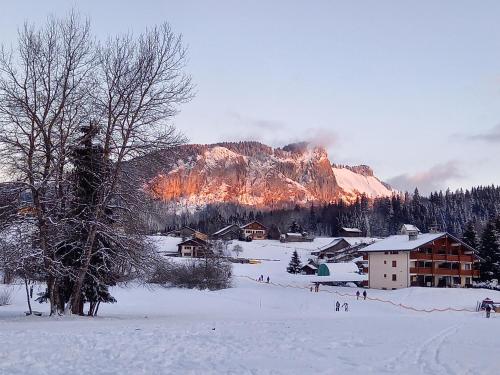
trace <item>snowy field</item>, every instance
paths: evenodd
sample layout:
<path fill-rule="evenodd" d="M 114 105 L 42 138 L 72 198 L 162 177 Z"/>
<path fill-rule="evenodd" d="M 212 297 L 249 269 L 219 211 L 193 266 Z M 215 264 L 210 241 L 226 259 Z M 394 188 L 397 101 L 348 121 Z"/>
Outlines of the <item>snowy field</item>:
<path fill-rule="evenodd" d="M 14 288 L 14 299 L 11 305 L 0 307 L 0 374 L 284 374 L 495 374 L 499 372 L 500 316 L 485 319 L 483 313 L 459 312 L 429 313 L 415 312 L 376 301 L 357 301 L 355 297 L 341 297 L 326 291 L 355 294 L 356 288 L 325 287 L 318 293 L 310 293 L 308 289 L 288 288 L 253 281 L 243 276 L 256 277 L 261 274 L 275 282 L 300 286 L 308 286 L 307 277 L 286 274 L 285 269 L 293 249 L 297 247 L 303 261 L 320 242 L 282 245 L 274 241 L 255 241 L 251 243 L 241 243 L 245 248 L 241 256 L 262 259 L 274 259 L 257 264 L 235 264 L 234 269 L 234 287 L 223 291 L 205 291 L 153 288 L 131 285 L 114 288 L 112 292 L 119 303 L 101 306 L 98 318 L 66 317 L 25 317 L 24 289 L 20 286 Z M 449 307 L 474 309 L 477 301 L 487 297 L 500 301 L 500 293 L 484 290 L 410 288 L 396 291 L 368 290 L 368 295 L 419 308 Z M 349 303 L 349 311 L 334 312 L 335 300 Z M 37 310 L 47 311 L 47 306 L 35 304 Z"/>

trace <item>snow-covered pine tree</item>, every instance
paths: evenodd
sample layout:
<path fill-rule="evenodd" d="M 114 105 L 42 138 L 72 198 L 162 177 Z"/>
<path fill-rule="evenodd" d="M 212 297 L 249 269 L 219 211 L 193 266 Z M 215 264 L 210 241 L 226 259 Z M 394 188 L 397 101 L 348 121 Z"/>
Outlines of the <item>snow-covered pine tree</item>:
<path fill-rule="evenodd" d="M 494 221 L 490 220 L 487 224 L 483 232 L 479 249 L 479 254 L 483 259 L 480 265 L 481 279 L 485 281 L 496 279 L 500 279 L 500 242 L 498 233 L 496 230 Z"/>
<path fill-rule="evenodd" d="M 475 229 L 474 224 L 471 220 L 467 224 L 465 229 L 463 233 L 462 240 L 467 244 L 473 248 L 477 250 L 479 249 L 479 242 L 477 233 Z"/>
<path fill-rule="evenodd" d="M 287 266 L 287 271 L 288 273 L 297 274 L 301 272 L 302 265 L 298 254 L 296 250 L 295 249 L 293 253 L 288 268 Z"/>

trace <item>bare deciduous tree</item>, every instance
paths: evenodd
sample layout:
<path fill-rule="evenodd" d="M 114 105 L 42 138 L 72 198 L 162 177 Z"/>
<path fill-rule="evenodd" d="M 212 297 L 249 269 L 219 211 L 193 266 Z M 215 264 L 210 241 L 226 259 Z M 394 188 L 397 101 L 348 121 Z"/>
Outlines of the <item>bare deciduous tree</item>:
<path fill-rule="evenodd" d="M 131 273 L 144 262 L 147 252 L 143 239 L 123 224 L 123 219 L 141 209 L 140 174 L 132 174 L 124 167 L 134 159 L 150 152 L 171 148 L 185 141 L 168 121 L 177 113 L 179 105 L 192 99 L 193 89 L 190 76 L 184 73 L 186 53 L 181 36 L 174 33 L 167 23 L 148 30 L 137 37 L 128 35 L 112 38 L 103 43 L 94 43 L 88 22 L 73 13 L 63 19 L 50 18 L 44 27 L 39 28 L 26 24 L 19 33 L 17 49 L 10 50 L 2 47 L 0 54 L 0 160 L 11 178 L 23 184 L 32 197 L 31 214 L 35 220 L 36 242 L 44 265 L 52 314 L 69 309 L 74 313 L 81 313 L 83 285 L 86 277 L 96 277 L 91 264 L 96 255 L 108 257 L 114 269 Z M 73 172 L 79 161 L 72 157 L 82 138 L 81 129 L 90 126 L 96 129 L 92 141 L 102 146 L 99 181 L 91 190 L 92 198 L 85 215 L 74 209 L 76 198 Z M 67 306 L 61 298 L 59 281 L 68 279 L 72 282 L 70 297 Z M 63 259 L 65 249 L 79 248 L 78 258 L 70 266 Z M 97 238 L 106 238 L 106 247 Z M 79 237 L 74 239 L 75 228 L 78 228 Z"/>

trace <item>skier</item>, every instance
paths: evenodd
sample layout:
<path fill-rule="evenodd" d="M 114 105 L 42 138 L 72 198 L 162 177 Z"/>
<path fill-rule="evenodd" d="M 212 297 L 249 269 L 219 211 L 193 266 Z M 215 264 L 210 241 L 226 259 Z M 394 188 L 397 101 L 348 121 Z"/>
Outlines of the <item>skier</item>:
<path fill-rule="evenodd" d="M 359 289 L 356 293 L 357 300 L 359 300 L 360 294 Z"/>
<path fill-rule="evenodd" d="M 259 280 L 259 282 L 263 282 L 263 275 L 260 275 Z"/>
<path fill-rule="evenodd" d="M 319 285 L 317 282 L 315 285 L 315 292 L 319 292 Z"/>
<path fill-rule="evenodd" d="M 340 303 L 341 302 L 337 301 L 335 307 L 336 305 L 336 309 L 334 310 L 339 311 L 340 311 Z"/>
<path fill-rule="evenodd" d="M 271 282 L 270 281 L 269 275 L 267 278 L 267 283 Z"/>
<path fill-rule="evenodd" d="M 490 304 L 487 304 L 485 308 L 486 312 L 486 318 L 490 318 L 490 314 L 492 309 Z"/>
<path fill-rule="evenodd" d="M 367 293 L 366 290 L 364 291 L 363 292 L 363 298 L 365 301 L 367 297 Z"/>
<path fill-rule="evenodd" d="M 344 307 L 345 312 L 349 311 L 348 310 L 348 303 L 346 302 L 341 306 Z"/>

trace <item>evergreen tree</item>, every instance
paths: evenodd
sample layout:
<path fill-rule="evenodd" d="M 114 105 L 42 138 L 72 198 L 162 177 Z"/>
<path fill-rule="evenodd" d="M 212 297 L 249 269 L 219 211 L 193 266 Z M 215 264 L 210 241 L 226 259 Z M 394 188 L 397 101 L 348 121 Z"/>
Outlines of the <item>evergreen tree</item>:
<path fill-rule="evenodd" d="M 490 220 L 487 224 L 482 234 L 479 254 L 483 260 L 480 265 L 481 279 L 485 281 L 495 279 L 500 279 L 500 244 L 498 235 L 493 220 Z"/>
<path fill-rule="evenodd" d="M 473 248 L 477 250 L 479 249 L 479 245 L 478 236 L 474 227 L 473 221 L 469 221 L 463 233 L 462 240 L 467 244 Z"/>
<path fill-rule="evenodd" d="M 287 266 L 287 271 L 288 273 L 297 274 L 301 272 L 302 265 L 298 254 L 296 250 L 295 249 L 293 253 L 288 268 Z"/>

